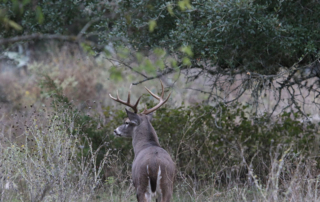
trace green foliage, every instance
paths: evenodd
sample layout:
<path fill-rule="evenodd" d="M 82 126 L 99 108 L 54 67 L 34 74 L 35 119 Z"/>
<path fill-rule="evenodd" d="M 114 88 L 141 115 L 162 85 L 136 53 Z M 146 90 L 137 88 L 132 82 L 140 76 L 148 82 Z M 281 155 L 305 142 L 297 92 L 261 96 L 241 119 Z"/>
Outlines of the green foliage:
<path fill-rule="evenodd" d="M 217 1 L 197 0 L 193 1 L 183 0 L 175 2 L 164 0 L 155 1 L 149 0 L 134 0 L 105 3 L 96 0 L 84 1 L 69 0 L 65 1 L 8 0 L 0 2 L 0 26 L 7 28 L 1 29 L 0 34 L 5 37 L 14 36 L 18 34 L 41 33 L 77 34 L 87 22 L 93 19 L 102 18 L 91 25 L 90 30 L 96 33 L 101 43 L 106 44 L 112 41 L 122 46 L 129 44 L 137 50 L 142 50 L 160 47 L 167 50 L 169 54 L 173 53 L 178 54 L 181 47 L 188 47 L 189 51 L 182 54 L 193 55 L 193 58 L 207 60 L 223 69 L 239 69 L 245 71 L 253 71 L 265 74 L 276 74 L 280 67 L 290 67 L 296 63 L 303 65 L 307 64 L 319 58 L 319 34 L 320 5 L 315 1 L 308 0 L 303 2 L 274 0 L 262 1 L 240 0 L 227 0 Z M 181 59 L 185 65 L 189 65 L 193 62 L 181 56 Z"/>
<path fill-rule="evenodd" d="M 67 0 L 65 1 L 54 1 L 44 0 L 40 1 L 34 0 L 9 0 L 5 1 L 0 1 L 0 16 L 2 12 L 10 22 L 21 26 L 24 32 L 17 32 L 11 29 L 0 29 L 0 36 L 8 37 L 23 33 L 27 34 L 34 33 L 47 33 L 54 34 L 52 33 L 67 34 L 77 34 L 81 29 L 91 18 L 95 14 L 101 13 L 101 8 L 97 5 L 101 2 L 96 0 L 84 1 Z M 0 27 L 6 27 L 5 21 L 0 21 Z M 16 29 L 17 25 L 11 26 Z"/>
<path fill-rule="evenodd" d="M 110 78 L 115 81 L 122 81 L 123 77 L 122 79 L 122 73 L 120 69 L 119 71 L 119 68 L 114 67 L 116 66 L 112 66 L 109 71 L 110 71 Z"/>
<path fill-rule="evenodd" d="M 193 57 L 193 53 L 190 46 L 183 46 L 185 47 L 181 47 L 180 50 L 181 52 L 186 54 L 187 55 L 191 57 Z"/>
<path fill-rule="evenodd" d="M 285 113 L 275 121 L 268 121 L 265 116 L 258 119 L 252 120 L 246 110 L 247 106 L 238 105 L 238 107 L 233 108 L 221 106 L 222 116 L 219 117 L 220 112 L 214 107 L 203 105 L 198 105 L 190 107 L 170 108 L 163 107 L 157 111 L 153 119 L 152 123 L 159 137 L 160 143 L 173 157 L 179 171 L 187 175 L 201 179 L 206 179 L 219 176 L 224 176 L 224 172 L 236 168 L 242 172 L 242 176 L 244 181 L 247 173 L 247 165 L 244 165 L 243 158 L 252 163 L 252 166 L 259 178 L 262 179 L 270 172 L 269 167 L 264 167 L 261 162 L 265 162 L 267 165 L 271 164 L 272 156 L 270 156 L 274 151 L 281 152 L 278 148 L 283 148 L 292 147 L 291 153 L 304 153 L 308 156 L 317 147 L 315 141 L 316 132 L 314 124 L 306 124 L 296 120 L 300 117 L 293 118 L 298 114 Z M 123 144 L 129 141 L 121 138 L 117 138 L 120 143 L 113 146 L 124 152 L 128 152 L 132 146 L 131 144 Z M 113 114 L 113 120 L 106 127 L 115 127 L 126 114 L 122 111 L 117 114 Z M 149 103 L 146 105 L 153 105 L 153 103 Z"/>
<path fill-rule="evenodd" d="M 240 69 L 246 71 L 253 71 L 265 74 L 275 74 L 281 66 L 288 67 L 299 61 L 300 56 L 304 58 L 299 64 L 310 63 L 319 57 L 319 33 L 320 5 L 315 1 L 302 1 L 304 2 L 272 0 L 267 1 L 235 0 L 210 1 L 204 0 L 198 0 L 190 2 L 186 0 L 178 1 L 176 5 L 170 1 L 162 0 L 156 1 L 144 0 L 119 1 L 119 9 L 115 11 L 120 16 L 115 19 L 112 32 L 113 36 L 125 36 L 133 46 L 142 49 L 154 47 L 161 47 L 171 52 L 176 52 L 180 47 L 191 46 L 195 58 L 199 58 L 211 61 L 213 65 L 217 64 L 222 68 Z M 124 23 L 125 16 L 130 18 L 130 23 Z M 157 29 L 154 28 L 156 20 Z"/>
<path fill-rule="evenodd" d="M 42 10 L 40 6 L 37 6 L 36 9 L 36 19 L 37 19 L 39 24 L 42 24 L 44 21 L 44 16 Z"/>
<path fill-rule="evenodd" d="M 86 51 L 88 55 L 93 55 L 91 56 L 95 55 L 95 53 L 91 46 L 85 43 L 82 43 L 80 44 L 84 51 Z"/>
<path fill-rule="evenodd" d="M 153 32 L 157 25 L 155 20 L 150 20 L 149 23 L 149 31 L 152 32 Z"/>
<path fill-rule="evenodd" d="M 110 72 L 111 79 L 115 81 L 121 81 L 123 78 L 123 73 L 120 67 L 123 66 L 137 72 L 145 73 L 150 76 L 155 76 L 166 68 L 170 66 L 175 67 L 177 66 L 177 60 L 171 57 L 165 49 L 159 47 L 154 49 L 150 50 L 149 55 L 147 55 L 142 52 L 133 52 L 128 48 L 122 46 L 115 48 L 120 64 L 115 66 L 111 67 Z M 187 56 L 192 53 L 191 49 L 186 47 L 182 48 L 182 51 L 189 51 L 185 53 Z M 136 60 L 136 64 L 131 66 L 129 64 Z M 148 57 L 151 55 L 156 57 Z M 168 64 L 168 62 L 171 63 L 172 64 Z M 113 60 L 115 59 L 110 59 Z M 126 75 L 129 76 L 131 75 Z"/>
<path fill-rule="evenodd" d="M 22 28 L 20 25 L 13 21 L 9 19 L 8 18 L 6 15 L 6 11 L 0 8 L 0 25 L 2 25 L 2 27 L 8 28 L 10 27 L 14 29 L 19 31 L 23 29 Z"/>
<path fill-rule="evenodd" d="M 224 176 L 224 171 L 237 167 L 244 179 L 247 173 L 248 166 L 243 163 L 244 158 L 250 162 L 258 177 L 262 179 L 270 172 L 269 167 L 262 166 L 261 161 L 270 166 L 273 152 L 283 152 L 282 148 L 291 148 L 290 153 L 303 153 L 306 157 L 318 151 L 318 142 L 316 142 L 317 129 L 314 124 L 301 122 L 298 113 L 285 112 L 274 120 L 270 120 L 267 115 L 257 118 L 250 118 L 251 116 L 247 111 L 248 106 L 243 106 L 239 103 L 233 107 L 221 105 L 217 107 L 202 105 L 175 108 L 163 107 L 158 110 L 154 116 L 152 123 L 158 135 L 161 144 L 174 157 L 178 170 L 187 175 L 201 179 L 206 179 L 218 176 Z M 86 109 L 78 111 L 49 77 L 44 77 L 41 83 L 42 89 L 54 98 L 52 104 L 58 114 L 69 112 L 73 114 L 73 125 L 89 138 L 94 150 L 101 145 L 105 145 L 97 156 L 97 163 L 101 161 L 108 150 L 122 162 L 131 162 L 133 157 L 131 141 L 127 139 L 113 137 L 113 130 L 121 124 L 126 116 L 125 110 L 116 110 L 111 107 L 104 107 L 104 115 L 108 121 L 102 123 L 99 117 L 90 116 L 86 113 L 91 111 Z M 83 150 L 86 154 L 90 149 L 86 143 Z M 61 118 L 66 125 L 70 125 L 69 120 Z M 147 107 L 154 106 L 153 101 L 147 104 Z M 69 131 L 70 135 L 76 131 Z"/>
<path fill-rule="evenodd" d="M 192 7 L 190 4 L 189 0 L 181 0 L 183 1 L 179 1 L 178 4 L 179 8 L 183 11 L 185 11 L 187 9 L 191 9 Z"/>

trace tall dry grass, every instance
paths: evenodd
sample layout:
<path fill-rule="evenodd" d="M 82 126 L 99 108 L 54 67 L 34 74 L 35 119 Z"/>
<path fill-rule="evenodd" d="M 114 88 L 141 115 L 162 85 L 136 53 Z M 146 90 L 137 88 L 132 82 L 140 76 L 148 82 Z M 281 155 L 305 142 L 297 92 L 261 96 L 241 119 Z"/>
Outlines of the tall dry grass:
<path fill-rule="evenodd" d="M 109 93 L 115 93 L 118 88 L 121 97 L 125 96 L 132 78 L 126 75 L 131 73 L 123 68 L 123 80 L 117 82 L 110 80 L 112 63 L 102 58 L 93 58 L 78 50 L 71 51 L 67 46 L 60 49 L 51 48 L 44 57 L 30 63 L 27 69 L 19 72 L 13 71 L 1 71 L 0 76 L 0 130 L 0 185 L 1 201 L 135 201 L 135 192 L 130 178 L 131 174 L 132 149 L 122 150 L 116 150 L 111 145 L 120 142 L 101 142 L 99 146 L 94 146 L 94 141 L 83 132 L 75 122 L 77 116 L 81 113 L 89 115 L 100 120 L 100 127 L 115 127 L 108 124 L 113 120 L 122 118 L 121 114 L 115 113 L 116 107 L 111 110 L 105 109 L 113 104 L 106 98 Z M 208 170 L 208 175 L 204 177 L 193 169 L 195 162 L 190 161 L 185 167 L 192 171 L 192 176 L 184 170 L 178 170 L 174 190 L 174 201 L 319 201 L 319 175 L 318 154 L 312 151 L 304 152 L 298 150 L 289 143 L 283 143 L 272 146 L 266 153 L 270 160 L 261 159 L 260 167 L 267 171 L 263 179 L 259 169 L 252 164 L 259 161 L 259 153 L 252 155 L 246 154 L 249 150 L 240 143 L 233 146 L 235 158 L 240 158 L 241 162 L 229 168 L 228 162 L 220 162 L 214 167 L 202 166 Z M 57 111 L 60 106 L 53 106 L 51 95 L 40 86 L 44 75 L 49 76 L 78 111 L 63 108 Z M 188 141 L 193 142 L 195 155 L 202 142 L 192 141 L 193 136 L 188 136 L 176 143 L 186 149 Z M 193 134 L 209 131 L 215 124 L 209 125 L 203 124 L 204 130 L 198 130 Z M 133 97 L 142 94 L 145 90 L 138 88 L 134 88 L 132 93 Z M 194 122 L 190 118 L 183 127 L 186 131 Z M 106 136 L 112 136 L 113 128 L 109 128 Z M 209 151 L 210 158 L 215 158 L 215 151 Z M 169 150 L 173 150 L 169 143 L 163 145 Z M 97 159 L 103 150 L 102 159 Z M 144 98 L 143 102 L 148 102 L 150 98 Z M 153 86 L 157 86 L 158 82 L 154 81 Z M 221 137 L 222 141 L 227 141 L 225 137 Z M 177 90 L 176 95 L 182 94 Z M 207 159 L 202 159 L 202 164 Z M 180 160 L 174 157 L 176 162 Z"/>
<path fill-rule="evenodd" d="M 101 173 L 108 158 L 108 151 L 105 155 L 103 160 L 97 163 L 97 154 L 104 145 L 102 145 L 97 149 L 93 151 L 91 141 L 78 128 L 74 128 L 74 116 L 77 115 L 67 111 L 60 113 L 53 112 L 49 109 L 44 107 L 39 109 L 27 109 L 35 112 L 27 116 L 24 123 L 22 118 L 16 120 L 16 123 L 9 128 L 5 125 L 1 125 L 4 132 L 0 133 L 1 140 L 0 145 L 0 183 L 1 201 L 90 201 L 95 194 L 96 189 L 101 185 Z M 13 132 L 15 127 L 20 127 L 24 129 L 19 138 L 11 139 L 5 134 Z M 84 144 L 87 144 L 88 150 L 84 156 Z M 23 116 L 19 112 L 17 116 Z"/>

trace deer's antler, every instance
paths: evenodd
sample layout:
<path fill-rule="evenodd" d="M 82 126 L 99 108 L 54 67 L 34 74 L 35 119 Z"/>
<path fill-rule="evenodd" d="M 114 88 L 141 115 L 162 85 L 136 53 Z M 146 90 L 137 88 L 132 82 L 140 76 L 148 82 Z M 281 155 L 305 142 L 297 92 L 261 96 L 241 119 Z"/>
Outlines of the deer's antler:
<path fill-rule="evenodd" d="M 118 90 L 117 93 L 117 98 L 115 98 L 110 94 L 109 93 L 110 98 L 114 100 L 115 101 L 130 107 L 134 110 L 134 113 L 137 113 L 138 112 L 137 107 L 141 97 L 141 95 L 138 99 L 135 105 L 131 105 L 130 102 L 130 96 L 131 86 L 132 86 L 131 84 L 129 90 L 128 95 L 127 102 L 123 101 L 124 100 L 119 99 Z"/>
<path fill-rule="evenodd" d="M 146 90 L 155 98 L 160 101 L 158 104 L 150 109 L 146 109 L 141 113 L 143 114 L 147 114 L 151 113 L 159 108 L 164 104 L 166 103 L 169 98 L 171 94 L 171 92 L 168 97 L 164 100 L 163 95 L 164 97 L 164 87 L 162 82 L 161 81 L 160 79 L 162 90 L 162 92 L 160 97 L 157 95 L 156 95 L 149 90 L 149 89 L 145 87 Z"/>

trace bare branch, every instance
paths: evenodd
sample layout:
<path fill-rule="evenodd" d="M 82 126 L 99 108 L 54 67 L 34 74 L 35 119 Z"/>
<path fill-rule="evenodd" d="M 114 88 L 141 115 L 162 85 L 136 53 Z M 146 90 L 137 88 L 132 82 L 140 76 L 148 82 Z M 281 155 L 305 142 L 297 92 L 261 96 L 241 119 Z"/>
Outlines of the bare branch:
<path fill-rule="evenodd" d="M 269 116 L 270 119 L 271 117 L 275 111 L 277 107 L 278 107 L 280 102 L 282 98 L 282 90 L 280 89 L 278 90 L 279 94 L 278 101 L 277 102 L 274 106 L 272 111 Z"/>
<path fill-rule="evenodd" d="M 46 39 L 53 40 L 70 41 L 75 42 L 80 41 L 80 38 L 78 38 L 75 36 L 71 36 L 55 34 L 41 34 L 37 33 L 35 34 L 20 36 L 9 38 L 0 39 L 0 45 L 1 45 L 18 42 L 23 41 L 37 40 Z"/>
<path fill-rule="evenodd" d="M 157 75 L 152 77 L 148 77 L 143 80 L 133 83 L 131 84 L 133 85 L 137 85 L 145 82 L 151 80 L 162 77 L 163 76 L 171 73 L 175 71 L 173 70 L 175 69 L 169 68 L 167 69 L 161 73 Z"/>
<path fill-rule="evenodd" d="M 148 78 L 149 77 L 144 74 L 136 70 L 132 67 L 124 62 L 123 61 L 109 58 L 105 58 L 110 61 L 118 62 L 126 67 L 132 71 L 144 77 L 144 78 Z"/>
<path fill-rule="evenodd" d="M 0 39 L 0 45 L 1 45 L 18 42 L 22 41 L 37 40 L 45 39 L 50 40 L 55 40 L 70 41 L 74 42 L 83 41 L 82 36 L 92 24 L 102 19 L 103 18 L 96 18 L 86 23 L 86 24 L 81 30 L 78 34 L 77 36 L 71 35 L 50 34 L 45 34 L 35 33 L 30 35 L 16 36 L 16 37 Z"/>
<path fill-rule="evenodd" d="M 307 118 L 308 120 L 308 116 L 301 110 L 301 107 L 297 102 L 295 98 L 296 95 L 295 90 L 292 86 L 288 87 L 287 86 L 287 90 L 290 95 L 291 95 L 291 100 L 293 104 L 294 104 L 296 108 L 299 112 L 301 114 Z M 292 92 L 288 89 L 291 88 Z"/>
<path fill-rule="evenodd" d="M 82 36 L 92 24 L 99 21 L 100 20 L 102 19 L 100 18 L 96 18 L 94 19 L 93 19 L 86 24 L 79 33 L 78 32 L 77 38 L 81 38 Z"/>

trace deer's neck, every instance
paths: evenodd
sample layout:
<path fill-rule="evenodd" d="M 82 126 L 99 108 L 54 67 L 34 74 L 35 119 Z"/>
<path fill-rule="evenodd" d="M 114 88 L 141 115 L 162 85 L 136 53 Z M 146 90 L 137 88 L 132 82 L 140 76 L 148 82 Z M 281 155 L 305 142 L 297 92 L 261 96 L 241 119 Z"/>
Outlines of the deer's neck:
<path fill-rule="evenodd" d="M 140 151 L 149 147 L 155 146 L 160 147 L 159 140 L 158 142 L 158 137 L 155 131 L 150 122 L 148 122 L 145 127 L 140 127 L 136 129 L 132 142 L 134 150 L 135 156 L 137 156 Z"/>

